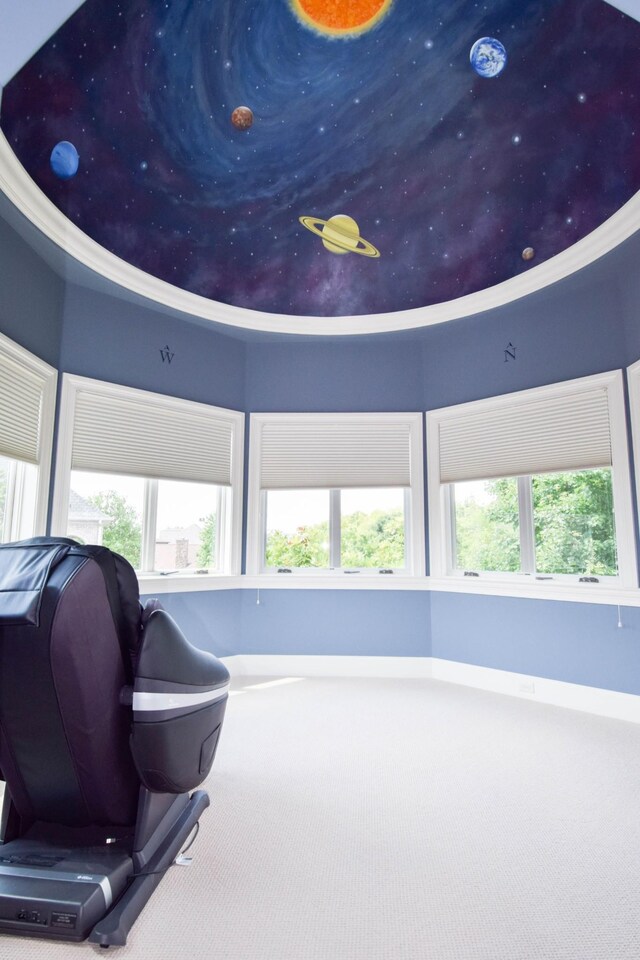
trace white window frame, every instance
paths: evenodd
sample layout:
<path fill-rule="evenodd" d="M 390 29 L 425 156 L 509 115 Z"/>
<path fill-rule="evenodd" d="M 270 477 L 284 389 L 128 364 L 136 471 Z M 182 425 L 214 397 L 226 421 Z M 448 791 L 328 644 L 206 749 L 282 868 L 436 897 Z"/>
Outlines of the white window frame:
<path fill-rule="evenodd" d="M 47 523 L 56 403 L 57 379 L 57 370 L 4 335 L 0 333 L 0 351 L 40 380 L 42 392 L 39 433 L 39 454 L 35 495 L 35 511 L 33 519 L 25 514 L 23 508 L 28 480 L 26 464 L 14 460 L 8 478 L 4 529 L 10 542 L 46 534 Z"/>
<path fill-rule="evenodd" d="M 612 460 L 612 489 L 618 563 L 618 577 L 601 577 L 599 584 L 579 583 L 579 575 L 537 575 L 545 579 L 537 580 L 535 573 L 523 571 L 513 573 L 476 571 L 483 581 L 521 582 L 525 579 L 543 591 L 545 585 L 579 586 L 581 591 L 606 586 L 629 590 L 637 589 L 637 568 L 633 518 L 626 422 L 623 372 L 618 370 L 439 409 L 427 412 L 427 440 L 426 444 L 430 557 L 430 578 L 457 579 L 461 585 L 465 582 L 464 571 L 454 570 L 451 513 L 453 509 L 450 484 L 440 482 L 439 426 L 444 420 L 482 412 L 505 409 L 515 402 L 567 397 L 579 391 L 601 388 L 606 389 L 609 413 Z"/>
<path fill-rule="evenodd" d="M 411 488 L 405 490 L 405 569 L 396 570 L 397 576 L 414 578 L 425 575 L 423 448 L 423 415 L 419 413 L 326 413 L 318 414 L 290 413 L 286 414 L 252 413 L 250 419 L 247 543 L 247 576 L 279 577 L 283 584 L 290 578 L 278 574 L 273 568 L 266 568 L 264 564 L 264 551 L 267 519 L 266 515 L 267 491 L 262 489 L 260 473 L 260 458 L 262 431 L 266 424 L 276 422 L 303 424 L 334 423 L 340 419 L 409 426 Z M 291 568 L 291 576 L 310 579 L 330 577 L 350 579 L 349 571 L 358 571 L 358 579 L 369 576 L 381 577 L 378 568 L 330 568 Z M 334 523 L 339 508 L 339 490 L 330 488 L 330 508 L 334 511 L 333 541 L 330 545 L 330 560 L 339 556 L 339 524 Z"/>
<path fill-rule="evenodd" d="M 177 574 L 175 578 L 142 571 L 137 573 L 144 593 L 152 589 L 160 589 L 164 592 L 183 589 L 187 581 L 206 589 L 208 580 L 225 576 L 239 576 L 241 568 L 242 540 L 244 422 L 244 414 L 240 412 L 70 374 L 63 374 L 62 383 L 51 529 L 54 536 L 66 536 L 69 501 L 76 400 L 79 390 L 126 400 L 140 400 L 157 408 L 159 417 L 164 411 L 187 412 L 197 409 L 216 419 L 223 419 L 230 423 L 232 432 L 231 483 L 227 496 L 220 496 L 218 516 L 221 536 L 217 537 L 217 570 L 208 575 L 185 573 Z M 144 567 L 152 560 L 156 531 L 151 523 L 143 524 L 142 561 Z M 157 503 L 157 480 L 145 478 L 145 511 L 147 516 L 155 514 Z"/>
<path fill-rule="evenodd" d="M 636 509 L 640 526 L 640 359 L 627 368 L 627 380 L 628 386 L 631 430 L 636 497 Z"/>

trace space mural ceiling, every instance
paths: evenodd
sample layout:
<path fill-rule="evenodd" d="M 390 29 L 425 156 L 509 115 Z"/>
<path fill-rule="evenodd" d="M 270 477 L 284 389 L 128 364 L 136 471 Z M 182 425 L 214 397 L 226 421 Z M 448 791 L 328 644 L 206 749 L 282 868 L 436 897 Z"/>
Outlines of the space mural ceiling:
<path fill-rule="evenodd" d="M 152 276 L 216 301 L 265 312 L 323 317 L 384 313 L 440 303 L 496 285 L 554 256 L 602 224 L 640 188 L 640 24 L 599 0 L 244 0 L 88 0 L 3 90 L 0 123 L 7 140 L 34 181 L 63 213 L 103 247 Z"/>

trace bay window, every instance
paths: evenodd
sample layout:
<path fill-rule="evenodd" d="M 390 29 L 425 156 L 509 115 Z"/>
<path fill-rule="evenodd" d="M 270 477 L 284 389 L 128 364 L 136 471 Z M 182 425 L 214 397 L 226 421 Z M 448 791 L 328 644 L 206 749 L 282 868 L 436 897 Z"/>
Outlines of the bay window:
<path fill-rule="evenodd" d="M 0 334 L 0 542 L 9 542 L 45 534 L 57 375 L 54 369 L 6 337 Z"/>
<path fill-rule="evenodd" d="M 251 420 L 248 573 L 297 574 L 332 573 L 413 574 L 423 571 L 421 435 L 421 414 L 253 414 Z"/>
<path fill-rule="evenodd" d="M 632 587 L 636 584 L 635 554 L 631 526 L 631 504 L 622 376 L 618 371 L 434 411 L 427 414 L 431 572 L 433 576 L 499 577 L 525 577 L 540 581 L 607 582 Z"/>
<path fill-rule="evenodd" d="M 67 375 L 63 378 L 62 429 L 56 481 L 54 531 L 88 543 L 100 543 L 125 556 L 141 575 L 180 576 L 239 572 L 241 511 L 243 415 L 233 411 Z"/>

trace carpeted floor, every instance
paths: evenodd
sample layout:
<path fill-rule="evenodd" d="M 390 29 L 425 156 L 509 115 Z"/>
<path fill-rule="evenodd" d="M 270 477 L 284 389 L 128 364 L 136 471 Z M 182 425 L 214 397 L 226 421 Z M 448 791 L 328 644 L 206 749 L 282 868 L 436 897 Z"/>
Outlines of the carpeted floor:
<path fill-rule="evenodd" d="M 635 960 L 640 956 L 640 727 L 433 681 L 307 679 L 291 682 L 236 681 L 214 770 L 207 783 L 213 805 L 204 815 L 190 868 L 172 867 L 134 927 L 127 946 L 114 953 L 123 960 L 540 960 Z M 91 955 L 97 948 L 1 937 L 1 960 L 59 960 Z"/>

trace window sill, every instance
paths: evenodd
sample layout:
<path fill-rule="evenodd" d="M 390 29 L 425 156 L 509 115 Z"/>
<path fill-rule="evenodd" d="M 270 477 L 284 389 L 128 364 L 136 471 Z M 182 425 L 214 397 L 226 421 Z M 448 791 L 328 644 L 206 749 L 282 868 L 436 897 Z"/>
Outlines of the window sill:
<path fill-rule="evenodd" d="M 583 584 L 537 581 L 524 583 L 497 579 L 384 575 L 358 575 L 354 576 L 314 575 L 301 576 L 276 574 L 246 575 L 213 575 L 177 576 L 139 575 L 140 594 L 144 596 L 175 593 L 226 590 L 381 590 L 438 592 L 572 602 L 640 607 L 640 590 L 605 584 Z"/>
<path fill-rule="evenodd" d="M 241 581 L 243 588 L 256 589 L 369 590 L 428 590 L 428 582 L 424 576 L 414 576 L 403 574 L 346 574 L 334 572 L 313 574 L 309 573 L 297 573 L 285 574 L 269 573 L 242 576 Z"/>
<path fill-rule="evenodd" d="M 205 574 L 181 575 L 137 574 L 140 594 L 146 596 L 161 594 L 237 589 L 242 586 L 242 577 L 222 574 Z"/>
<path fill-rule="evenodd" d="M 563 581 L 536 580 L 527 578 L 527 581 L 484 577 L 472 577 L 450 576 L 428 578 L 430 590 L 434 592 L 446 592 L 534 599 L 630 606 L 640 606 L 640 591 L 617 584 L 605 583 L 582 583 Z"/>

